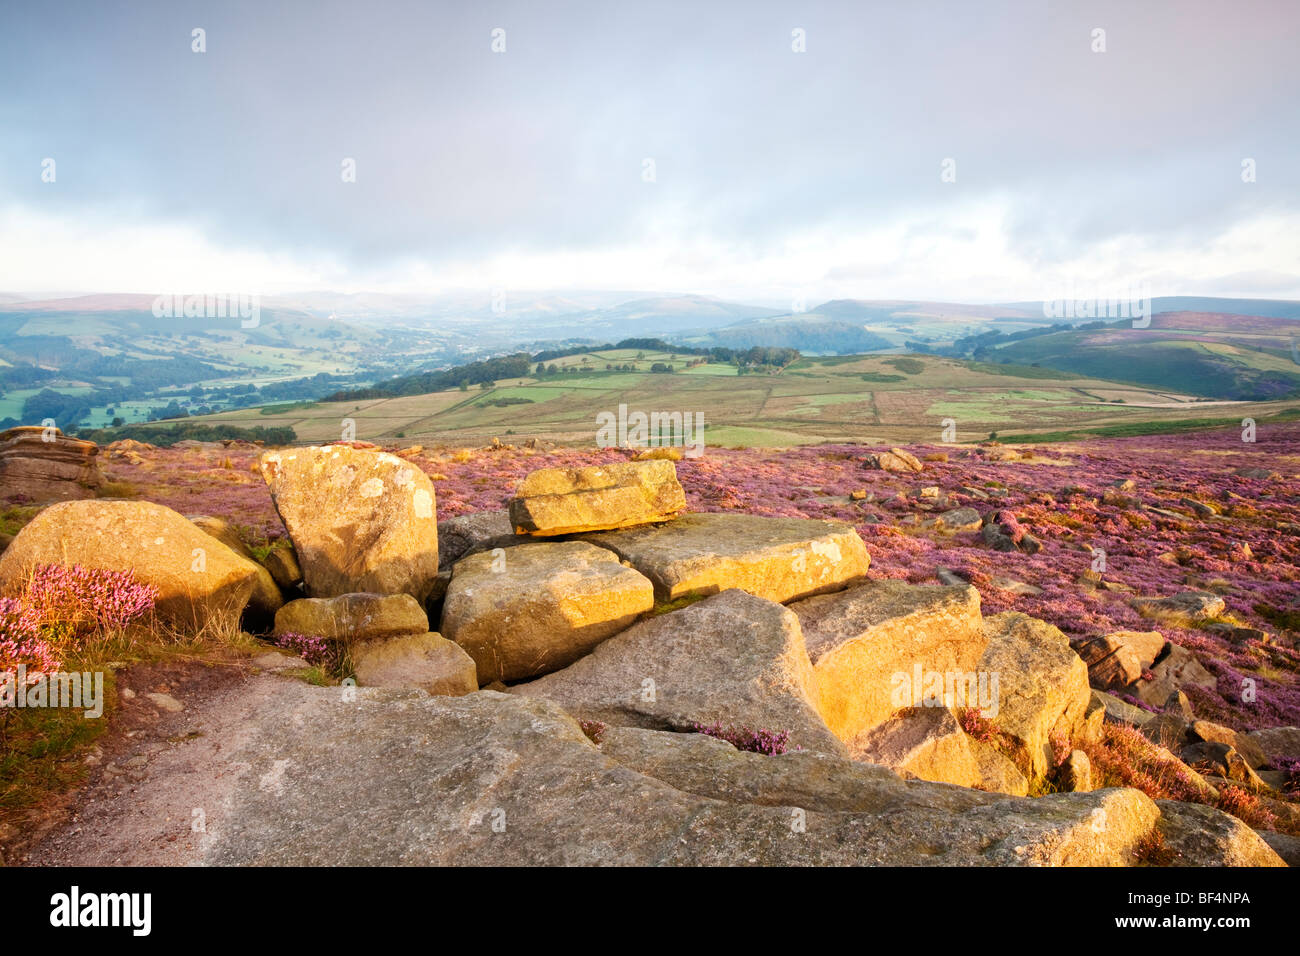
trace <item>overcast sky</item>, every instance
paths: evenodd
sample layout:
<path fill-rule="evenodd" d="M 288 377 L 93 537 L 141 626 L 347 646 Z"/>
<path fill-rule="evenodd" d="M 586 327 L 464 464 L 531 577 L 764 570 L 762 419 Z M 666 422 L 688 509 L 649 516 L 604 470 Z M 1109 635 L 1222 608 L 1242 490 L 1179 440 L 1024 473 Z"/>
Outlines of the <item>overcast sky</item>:
<path fill-rule="evenodd" d="M 756 302 L 795 296 L 999 301 L 1053 297 L 1064 282 L 1117 289 L 1146 280 L 1155 292 L 1300 298 L 1300 4 L 1292 2 L 835 2 L 428 2 L 57 2 L 0 5 L 0 291 L 438 291 L 453 288 L 625 288 L 706 293 Z M 194 28 L 206 30 L 206 53 L 192 52 Z M 44 160 L 54 159 L 55 182 L 42 182 Z M 343 182 L 344 160 L 355 160 L 355 182 Z M 493 30 L 504 30 L 504 52 L 493 52 Z M 1257 181 L 1242 182 L 1248 158 Z"/>

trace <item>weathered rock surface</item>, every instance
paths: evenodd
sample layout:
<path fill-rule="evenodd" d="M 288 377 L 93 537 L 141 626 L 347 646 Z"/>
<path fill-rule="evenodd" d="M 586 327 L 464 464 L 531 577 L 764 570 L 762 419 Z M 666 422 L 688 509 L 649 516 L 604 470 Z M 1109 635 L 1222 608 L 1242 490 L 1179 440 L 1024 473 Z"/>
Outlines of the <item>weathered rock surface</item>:
<path fill-rule="evenodd" d="M 385 595 L 370 593 L 354 593 L 331 598 L 305 598 L 287 602 L 274 617 L 276 634 L 294 633 L 352 642 L 379 640 L 406 635 L 423 635 L 429 631 L 429 623 L 423 608 L 408 594 Z"/>
<path fill-rule="evenodd" d="M 509 504 L 509 516 L 515 530 L 521 534 L 548 536 L 627 527 L 668 520 L 686 508 L 686 501 L 672 461 L 654 460 L 575 468 L 547 468 L 532 472 L 521 482 Z"/>
<path fill-rule="evenodd" d="M 295 552 L 292 546 L 273 547 L 261 562 L 281 589 L 287 591 L 297 588 L 303 583 L 303 574 Z"/>
<path fill-rule="evenodd" d="M 739 588 L 757 596 L 780 602 L 838 589 L 863 577 L 870 562 L 863 542 L 851 525 L 811 519 L 765 517 L 739 514 L 689 514 L 666 524 L 602 533 L 584 539 L 613 551 L 654 582 L 656 600 L 667 602 L 689 596 L 714 594 L 729 588 Z"/>
<path fill-rule="evenodd" d="M 1152 712 L 1142 709 L 1108 693 L 1093 690 L 1093 698 L 1104 706 L 1105 719 L 1115 723 L 1121 723 L 1141 727 L 1155 716 Z"/>
<path fill-rule="evenodd" d="M 789 608 L 798 616 L 808 654 L 817 677 L 819 710 L 830 729 L 847 743 L 886 720 L 895 711 L 922 703 L 925 675 L 975 671 L 988 642 L 981 628 L 979 592 L 969 585 L 950 587 L 920 586 L 883 578 L 859 584 L 841 592 L 813 597 L 792 603 Z"/>
<path fill-rule="evenodd" d="M 863 460 L 865 467 L 898 473 L 912 473 L 921 472 L 925 466 L 915 456 L 905 450 L 898 448 L 893 448 L 888 451 L 879 453 L 870 453 L 864 456 Z"/>
<path fill-rule="evenodd" d="M 171 509 L 147 501 L 63 501 L 47 507 L 30 520 L 0 557 L 0 591 L 15 592 L 34 567 L 45 564 L 71 565 L 134 572 L 136 579 L 159 589 L 156 609 L 160 616 L 187 630 L 213 626 L 219 634 L 235 630 L 257 584 L 259 568 Z"/>
<path fill-rule="evenodd" d="M 946 511 L 936 516 L 933 525 L 938 529 L 953 532 L 977 531 L 981 528 L 982 519 L 978 511 L 969 507 L 962 507 Z"/>
<path fill-rule="evenodd" d="M 1091 695 L 1086 665 L 1070 647 L 1066 636 L 1052 625 L 1017 612 L 1006 612 L 986 618 L 983 625 L 989 644 L 978 665 L 980 671 L 998 675 L 998 712 L 992 719 L 1010 747 L 1008 754 L 1031 780 L 1043 778 L 1052 767 L 1051 735 L 1058 733 L 1073 746 L 1084 741 Z"/>
<path fill-rule="evenodd" d="M 475 662 L 460 646 L 436 633 L 427 633 L 369 641 L 353 646 L 351 654 L 355 677 L 361 686 L 397 688 L 417 688 L 432 695 L 461 696 L 478 690 Z"/>
<path fill-rule="evenodd" d="M 418 467 L 390 454 L 335 445 L 270 452 L 261 457 L 261 472 L 270 489 L 274 504 L 292 539 L 303 574 L 306 591 L 311 597 L 331 597 L 354 592 L 407 593 L 422 603 L 427 598 L 439 565 L 434 485 Z"/>
<path fill-rule="evenodd" d="M 1260 748 L 1270 763 L 1274 763 L 1279 759 L 1300 759 L 1300 727 L 1278 727 L 1251 731 L 1247 734 Z"/>
<path fill-rule="evenodd" d="M 1162 613 L 1181 615 L 1197 621 L 1218 617 L 1226 611 L 1226 604 L 1222 597 L 1208 592 L 1188 591 L 1157 599 L 1135 599 L 1134 604 L 1143 615 L 1156 616 Z"/>
<path fill-rule="evenodd" d="M 532 540 L 528 536 L 516 534 L 507 512 L 502 510 L 481 512 L 463 515 L 438 522 L 439 566 L 441 571 L 448 571 L 463 557 L 479 552 L 508 547 Z"/>
<path fill-rule="evenodd" d="M 337 689 L 291 684 L 259 711 L 231 757 L 240 774 L 225 805 L 210 812 L 198 862 L 221 865 L 745 865 L 1126 865 L 1161 816 L 1156 804 L 1134 789 L 1017 799 L 935 784 L 900 781 L 881 769 L 810 752 L 764 757 L 694 736 L 613 731 L 601 752 L 561 710 L 545 701 L 482 692 L 455 699 L 361 688 L 355 704 L 340 704 Z M 1208 809 L 1204 818 L 1181 814 L 1177 804 L 1170 809 L 1179 833 L 1189 834 L 1183 861 L 1209 866 L 1219 862 L 1277 863 L 1261 841 L 1241 835 L 1235 820 Z M 1197 843 L 1200 832 L 1231 834 L 1236 839 Z"/>
<path fill-rule="evenodd" d="M 1269 763 L 1269 759 L 1257 740 L 1246 733 L 1240 733 L 1225 726 L 1204 720 L 1191 720 L 1189 727 L 1189 733 L 1193 740 L 1222 743 L 1236 750 L 1252 769 L 1257 769 Z"/>
<path fill-rule="evenodd" d="M 1159 828 L 1169 849 L 1175 854 L 1169 865 L 1180 866 L 1281 866 L 1286 865 L 1261 837 L 1237 818 L 1204 805 L 1158 799 L 1157 804 L 1161 815 Z"/>
<path fill-rule="evenodd" d="M 96 443 L 67 437 L 56 427 L 20 426 L 0 432 L 0 495 L 11 500 L 20 499 L 30 503 L 41 503 L 60 500 L 81 500 L 94 498 L 105 482 L 96 459 L 99 449 Z"/>
<path fill-rule="evenodd" d="M 943 707 L 916 707 L 901 711 L 883 723 L 865 732 L 852 742 L 850 750 L 853 759 L 888 767 L 903 776 L 973 788 L 983 780 L 979 765 L 968 738 L 950 710 Z"/>
<path fill-rule="evenodd" d="M 463 647 L 477 663 L 480 685 L 496 680 L 515 681 L 539 676 L 572 663 L 611 636 L 629 627 L 637 617 L 653 608 L 655 592 L 650 581 L 639 572 L 623 566 L 613 552 L 582 541 L 523 543 L 498 556 L 486 551 L 463 558 L 457 563 L 443 604 L 441 633 Z"/>
<path fill-rule="evenodd" d="M 845 748 L 818 715 L 816 681 L 796 615 L 779 605 L 738 590 L 729 590 L 677 611 L 644 620 L 600 645 L 588 656 L 557 673 L 511 689 L 516 694 L 551 698 L 574 715 L 615 725 L 683 731 L 714 723 L 790 733 L 790 745 L 823 752 L 845 754 Z"/>
<path fill-rule="evenodd" d="M 1093 790 L 1091 763 L 1086 753 L 1078 749 L 1072 750 L 1057 772 L 1061 790 L 1067 792 L 1085 792 Z"/>
<path fill-rule="evenodd" d="M 216 539 L 257 567 L 256 581 L 249 603 L 250 609 L 269 620 L 284 603 L 280 589 L 271 573 L 257 561 L 251 551 L 228 521 L 221 518 L 203 515 L 187 516 L 200 530 Z"/>

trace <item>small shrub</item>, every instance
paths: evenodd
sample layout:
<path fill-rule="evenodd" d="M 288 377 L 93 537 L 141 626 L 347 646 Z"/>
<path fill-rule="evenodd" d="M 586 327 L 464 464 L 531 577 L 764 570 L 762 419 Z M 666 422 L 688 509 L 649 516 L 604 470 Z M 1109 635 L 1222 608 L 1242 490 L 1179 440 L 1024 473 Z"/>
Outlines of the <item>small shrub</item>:
<path fill-rule="evenodd" d="M 338 642 L 319 636 L 305 635 L 294 632 L 286 632 L 277 636 L 274 643 L 279 647 L 297 653 L 310 665 L 323 668 L 326 672 L 337 673 L 342 664 L 342 649 Z"/>
<path fill-rule="evenodd" d="M 705 726 L 697 723 L 692 725 L 695 731 L 727 742 L 738 750 L 768 755 L 778 755 L 787 752 L 789 739 L 789 731 L 772 731 L 761 728 L 754 730 L 747 727 L 724 726 L 718 723 Z"/>
<path fill-rule="evenodd" d="M 1153 866 L 1169 866 L 1181 855 L 1166 843 L 1163 832 L 1157 828 L 1153 829 L 1140 839 L 1134 849 L 1134 859 L 1138 864 Z"/>
<path fill-rule="evenodd" d="M 978 708 L 963 708 L 958 715 L 960 724 L 965 733 L 972 738 L 982 743 L 990 744 L 995 742 L 998 737 L 998 731 L 993 721 L 983 716 Z"/>
<path fill-rule="evenodd" d="M 1226 786 L 1220 792 L 1218 808 L 1238 818 L 1253 828 L 1272 830 L 1277 827 L 1277 817 L 1260 801 L 1259 797 L 1240 787 Z"/>
<path fill-rule="evenodd" d="M 584 734 L 594 743 L 598 745 L 601 744 L 604 732 L 608 729 L 608 725 L 600 721 L 579 719 L 578 723 Z"/>
<path fill-rule="evenodd" d="M 36 618 L 42 637 L 55 645 L 79 646 L 90 640 L 108 637 L 152 612 L 158 595 L 156 587 L 138 582 L 131 571 L 115 571 L 80 566 L 44 565 L 36 568 L 22 593 L 21 600 Z"/>

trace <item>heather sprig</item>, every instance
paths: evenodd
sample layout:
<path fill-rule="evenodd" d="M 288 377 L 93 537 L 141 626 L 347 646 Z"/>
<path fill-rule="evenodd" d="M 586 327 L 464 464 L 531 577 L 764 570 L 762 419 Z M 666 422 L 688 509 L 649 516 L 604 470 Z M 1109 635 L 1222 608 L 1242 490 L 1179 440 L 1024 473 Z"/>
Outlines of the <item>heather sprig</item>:
<path fill-rule="evenodd" d="M 790 735 L 789 731 L 773 731 L 762 728 L 752 729 L 745 727 L 724 726 L 719 723 L 704 725 L 695 722 L 692 726 L 695 731 L 727 742 L 738 750 L 766 755 L 778 755 L 787 752 Z"/>

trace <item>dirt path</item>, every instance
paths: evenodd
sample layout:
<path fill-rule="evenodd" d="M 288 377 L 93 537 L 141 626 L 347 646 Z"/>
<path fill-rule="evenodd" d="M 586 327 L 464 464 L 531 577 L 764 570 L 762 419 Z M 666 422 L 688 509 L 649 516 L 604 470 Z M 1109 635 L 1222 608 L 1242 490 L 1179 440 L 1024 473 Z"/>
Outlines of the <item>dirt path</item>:
<path fill-rule="evenodd" d="M 306 687 L 298 680 L 276 674 L 293 660 L 272 652 L 240 666 L 189 661 L 134 666 L 117 673 L 119 703 L 112 724 L 88 759 L 93 768 L 85 785 L 49 804 L 27 828 L 18 845 L 6 849 L 6 862 L 21 865 L 185 865 L 199 862 L 199 844 L 206 828 L 219 821 L 244 766 L 233 757 L 256 730 L 255 715 L 273 699 Z"/>

